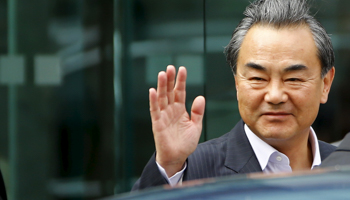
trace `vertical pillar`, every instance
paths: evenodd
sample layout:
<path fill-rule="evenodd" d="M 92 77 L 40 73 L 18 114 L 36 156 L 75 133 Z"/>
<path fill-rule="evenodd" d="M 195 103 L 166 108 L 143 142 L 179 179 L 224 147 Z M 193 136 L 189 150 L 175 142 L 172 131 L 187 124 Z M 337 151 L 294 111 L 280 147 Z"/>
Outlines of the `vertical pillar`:
<path fill-rule="evenodd" d="M 17 153 L 17 132 L 16 128 L 17 118 L 16 113 L 17 115 L 17 109 L 16 105 L 17 99 L 17 92 L 15 84 L 10 84 L 8 90 L 8 123 L 9 145 L 9 150 L 10 182 L 8 190 L 8 196 L 12 199 L 18 199 L 16 194 L 18 194 L 17 173 L 18 158 Z M 17 51 L 17 0 L 8 0 L 8 55 L 16 55 Z"/>

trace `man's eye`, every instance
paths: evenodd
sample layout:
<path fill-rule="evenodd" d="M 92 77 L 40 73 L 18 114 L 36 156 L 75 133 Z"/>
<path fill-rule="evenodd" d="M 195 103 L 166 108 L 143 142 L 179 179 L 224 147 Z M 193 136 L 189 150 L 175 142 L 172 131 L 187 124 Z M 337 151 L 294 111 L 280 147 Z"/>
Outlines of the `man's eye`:
<path fill-rule="evenodd" d="M 263 81 L 265 79 L 258 77 L 252 77 L 251 80 L 258 81 Z"/>
<path fill-rule="evenodd" d="M 287 81 L 296 82 L 301 81 L 301 79 L 297 78 L 290 78 L 288 79 L 287 80 Z"/>

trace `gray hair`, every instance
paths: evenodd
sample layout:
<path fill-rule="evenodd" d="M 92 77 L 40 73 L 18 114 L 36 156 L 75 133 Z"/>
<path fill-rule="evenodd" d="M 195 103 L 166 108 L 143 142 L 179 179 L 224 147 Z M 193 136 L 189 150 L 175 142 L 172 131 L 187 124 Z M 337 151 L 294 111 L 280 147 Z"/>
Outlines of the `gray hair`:
<path fill-rule="evenodd" d="M 306 0 L 257 0 L 248 6 L 243 14 L 246 16 L 238 25 L 233 34 L 229 43 L 225 48 L 226 59 L 234 74 L 236 74 L 237 62 L 239 51 L 245 36 L 250 28 L 257 24 L 272 26 L 276 28 L 281 28 L 290 26 L 307 25 L 311 31 L 318 50 L 318 56 L 322 64 L 321 74 L 322 78 L 334 65 L 334 53 L 332 44 L 330 38 L 323 27 L 314 17 L 309 14 L 309 7 Z"/>

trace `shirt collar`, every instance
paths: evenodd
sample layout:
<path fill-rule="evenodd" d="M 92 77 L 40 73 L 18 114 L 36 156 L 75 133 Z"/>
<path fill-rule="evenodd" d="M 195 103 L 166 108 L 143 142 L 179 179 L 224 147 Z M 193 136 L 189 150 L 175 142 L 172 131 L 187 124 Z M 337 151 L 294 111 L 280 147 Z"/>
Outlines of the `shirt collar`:
<path fill-rule="evenodd" d="M 270 157 L 274 152 L 278 152 L 277 150 L 262 140 L 251 131 L 249 127 L 245 124 L 244 127 L 245 132 L 251 145 L 260 165 L 262 170 L 264 171 L 268 163 Z M 311 126 L 310 128 L 309 141 L 311 144 L 313 156 L 313 163 L 311 169 L 321 164 L 321 160 L 318 142 L 317 136 Z"/>
<path fill-rule="evenodd" d="M 315 132 L 311 126 L 310 128 L 309 141 L 311 144 L 313 156 L 313 163 L 311 169 L 312 169 L 316 166 L 320 165 L 321 163 L 321 158 L 320 153 L 318 140 Z"/>

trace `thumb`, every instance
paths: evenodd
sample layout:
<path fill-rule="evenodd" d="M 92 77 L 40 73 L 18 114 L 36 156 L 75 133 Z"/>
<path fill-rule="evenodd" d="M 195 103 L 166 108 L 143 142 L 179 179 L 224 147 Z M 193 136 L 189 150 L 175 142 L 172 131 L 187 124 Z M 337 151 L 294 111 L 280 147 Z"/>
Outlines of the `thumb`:
<path fill-rule="evenodd" d="M 196 124 L 201 124 L 203 119 L 205 107 L 205 98 L 202 96 L 197 96 L 193 102 L 191 110 L 191 120 Z"/>

